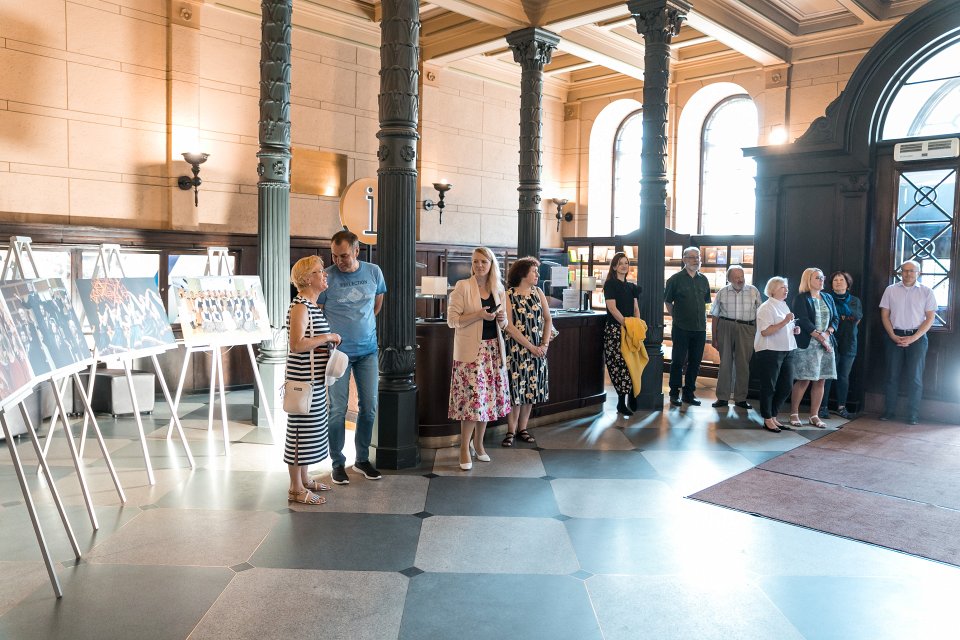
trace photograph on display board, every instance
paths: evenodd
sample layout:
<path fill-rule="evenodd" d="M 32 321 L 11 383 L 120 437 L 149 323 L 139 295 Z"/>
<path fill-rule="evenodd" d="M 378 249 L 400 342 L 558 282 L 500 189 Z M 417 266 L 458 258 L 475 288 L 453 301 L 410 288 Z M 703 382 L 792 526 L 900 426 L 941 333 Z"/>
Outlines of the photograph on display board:
<path fill-rule="evenodd" d="M 118 355 L 141 351 L 163 350 L 175 347 L 175 340 L 154 278 L 98 278 L 94 279 L 77 279 L 76 284 L 88 321 L 93 328 L 95 346 L 100 356 Z"/>
<path fill-rule="evenodd" d="M 32 385 L 32 374 L 29 367 L 27 353 L 19 334 L 5 305 L 0 299 L 0 406 L 7 399 L 11 398 L 21 390 Z"/>
<path fill-rule="evenodd" d="M 70 303 L 68 291 L 62 279 L 56 278 L 10 282 L 0 286 L 0 291 L 11 307 L 15 306 L 19 309 L 27 308 L 35 321 L 41 341 L 49 358 L 50 370 L 57 370 L 88 361 L 92 356 L 83 335 L 80 322 Z"/>
<path fill-rule="evenodd" d="M 205 276 L 204 277 L 174 278 L 170 288 L 175 291 L 180 322 L 185 342 L 189 344 L 207 344 L 230 345 L 257 343 L 271 338 L 272 334 L 259 276 Z"/>
<path fill-rule="evenodd" d="M 28 281 L 12 281 L 0 285 L 0 296 L 5 301 L 7 310 L 15 326 L 21 343 L 26 353 L 26 361 L 33 376 L 37 378 L 44 378 L 54 370 L 53 359 L 40 332 L 41 321 L 31 308 L 29 301 L 29 291 L 23 289 Z"/>

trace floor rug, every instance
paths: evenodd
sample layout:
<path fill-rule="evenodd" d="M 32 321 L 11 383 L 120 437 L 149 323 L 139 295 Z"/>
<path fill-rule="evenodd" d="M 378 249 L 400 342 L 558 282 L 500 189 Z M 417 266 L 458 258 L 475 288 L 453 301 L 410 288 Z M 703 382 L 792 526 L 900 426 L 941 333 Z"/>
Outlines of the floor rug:
<path fill-rule="evenodd" d="M 694 494 L 690 498 L 762 516 L 960 566 L 960 447 L 960 426 L 931 423 L 911 426 L 900 423 L 861 418 L 847 424 L 844 429 L 781 455 L 754 468 Z"/>

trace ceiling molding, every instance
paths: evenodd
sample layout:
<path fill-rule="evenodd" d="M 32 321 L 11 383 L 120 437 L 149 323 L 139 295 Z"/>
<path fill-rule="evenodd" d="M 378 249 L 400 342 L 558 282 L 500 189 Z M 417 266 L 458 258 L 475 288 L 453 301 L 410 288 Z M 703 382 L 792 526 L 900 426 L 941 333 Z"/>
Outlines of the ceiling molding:
<path fill-rule="evenodd" d="M 711 0 L 698 0 L 696 7 L 687 15 L 687 24 L 706 35 L 712 36 L 732 49 L 740 52 L 762 65 L 768 65 L 786 62 L 789 56 L 789 50 L 785 38 L 774 35 L 769 28 L 741 13 L 734 13 L 726 6 Z"/>
<path fill-rule="evenodd" d="M 484 0 L 480 2 L 474 2 L 467 0 L 432 0 L 431 4 L 441 7 L 449 11 L 472 19 L 485 24 L 498 27 L 511 31 L 531 26 L 520 2 L 512 0 Z"/>
<path fill-rule="evenodd" d="M 644 47 L 638 44 L 634 50 L 624 46 L 626 40 L 600 28 L 584 26 L 564 31 L 558 48 L 564 51 L 639 80 L 643 80 L 644 56 Z"/>

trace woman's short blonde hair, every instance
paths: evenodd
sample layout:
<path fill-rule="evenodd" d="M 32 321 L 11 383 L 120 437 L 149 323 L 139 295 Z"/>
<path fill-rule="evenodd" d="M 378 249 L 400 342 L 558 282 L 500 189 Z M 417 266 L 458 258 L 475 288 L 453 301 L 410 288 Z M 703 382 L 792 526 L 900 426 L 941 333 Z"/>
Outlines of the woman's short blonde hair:
<path fill-rule="evenodd" d="M 780 276 L 772 276 L 767 282 L 765 286 L 764 292 L 768 297 L 772 297 L 775 290 L 781 285 L 788 286 L 788 282 L 787 278 Z"/>
<path fill-rule="evenodd" d="M 503 287 L 501 280 L 501 275 L 499 265 L 496 257 L 490 249 L 485 247 L 478 247 L 473 250 L 472 255 L 480 254 L 490 261 L 491 267 L 487 276 L 487 288 L 494 293 L 502 291 Z"/>
<path fill-rule="evenodd" d="M 293 285 L 299 290 L 306 286 L 309 274 L 318 266 L 322 269 L 324 265 L 322 258 L 317 255 L 311 255 L 300 259 L 292 266 L 290 279 Z"/>
<path fill-rule="evenodd" d="M 801 277 L 799 288 L 800 293 L 808 292 L 811 290 L 810 283 L 817 274 L 823 275 L 823 272 L 817 268 L 806 268 Z"/>

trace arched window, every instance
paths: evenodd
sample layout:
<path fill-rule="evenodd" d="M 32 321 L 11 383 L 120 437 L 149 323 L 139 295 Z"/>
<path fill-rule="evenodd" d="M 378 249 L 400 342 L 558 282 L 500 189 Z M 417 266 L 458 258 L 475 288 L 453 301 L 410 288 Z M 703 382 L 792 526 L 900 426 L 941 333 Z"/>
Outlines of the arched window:
<path fill-rule="evenodd" d="M 642 138 L 643 134 L 642 123 L 642 111 L 638 110 L 627 116 L 620 125 L 614 138 L 613 153 L 613 174 L 611 222 L 613 234 L 617 235 L 632 232 L 639 228 L 640 214 L 640 187 Z"/>
<path fill-rule="evenodd" d="M 729 97 L 719 102 L 705 118 L 701 138 L 700 200 L 699 207 L 698 230 L 700 234 L 730 234 L 734 229 L 736 234 L 750 235 L 754 233 L 755 223 L 755 188 L 756 164 L 754 160 L 743 155 L 742 148 L 756 146 L 758 141 L 758 114 L 753 100 L 746 94 Z"/>
<path fill-rule="evenodd" d="M 950 328 L 951 310 L 951 283 L 958 277 L 954 260 L 956 255 L 957 193 L 960 188 L 956 159 L 927 160 L 921 166 L 907 162 L 895 165 L 898 184 L 898 198 L 894 221 L 894 268 L 908 260 L 919 261 L 923 273 L 919 281 L 933 290 L 939 305 L 933 326 Z M 960 42 L 954 42 L 920 64 L 898 87 L 891 101 L 882 129 L 883 140 L 901 140 L 910 138 L 948 135 L 955 136 L 960 132 L 960 67 L 955 63 L 960 51 Z"/>
<path fill-rule="evenodd" d="M 960 54 L 960 42 L 956 42 L 930 58 L 909 75 L 896 92 L 884 122 L 882 139 L 889 140 L 950 134 L 960 132 L 960 66 L 955 62 Z"/>

